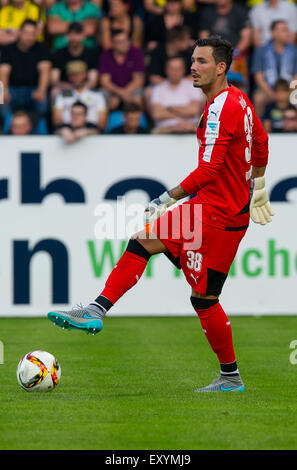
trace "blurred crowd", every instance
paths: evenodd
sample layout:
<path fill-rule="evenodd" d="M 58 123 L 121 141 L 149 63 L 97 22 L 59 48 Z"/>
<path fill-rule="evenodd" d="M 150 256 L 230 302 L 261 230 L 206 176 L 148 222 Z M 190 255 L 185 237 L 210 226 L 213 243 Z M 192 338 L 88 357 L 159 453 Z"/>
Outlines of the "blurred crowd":
<path fill-rule="evenodd" d="M 69 144 L 90 135 L 103 134 L 181 134 L 194 133 L 205 103 L 204 93 L 192 86 L 190 71 L 192 49 L 196 39 L 216 35 L 231 42 L 234 48 L 234 59 L 228 74 L 228 82 L 248 93 L 267 132 L 297 133 L 297 7 L 294 1 L 282 0 L 34 0 L 0 0 L 0 76 L 3 98 L 0 108 L 1 133 L 15 135 L 58 134 Z"/>

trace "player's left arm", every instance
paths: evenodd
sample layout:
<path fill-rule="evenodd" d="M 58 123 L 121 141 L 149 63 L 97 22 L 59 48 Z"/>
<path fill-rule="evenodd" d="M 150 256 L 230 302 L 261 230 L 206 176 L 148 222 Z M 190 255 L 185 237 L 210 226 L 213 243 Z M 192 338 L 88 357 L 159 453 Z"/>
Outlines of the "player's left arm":
<path fill-rule="evenodd" d="M 252 169 L 251 192 L 252 196 L 250 204 L 250 216 L 255 223 L 260 223 L 261 225 L 265 225 L 269 222 L 271 222 L 271 216 L 275 215 L 270 203 L 267 191 L 265 187 L 265 175 L 266 165 L 261 167 L 253 167 Z"/>
<path fill-rule="evenodd" d="M 260 120 L 254 112 L 253 114 L 252 148 L 251 161 L 252 166 L 251 181 L 251 189 L 250 216 L 253 221 L 262 225 L 265 225 L 269 222 L 271 222 L 271 217 L 275 214 L 270 204 L 267 191 L 265 187 L 265 172 L 268 160 L 268 137 L 262 125 Z"/>

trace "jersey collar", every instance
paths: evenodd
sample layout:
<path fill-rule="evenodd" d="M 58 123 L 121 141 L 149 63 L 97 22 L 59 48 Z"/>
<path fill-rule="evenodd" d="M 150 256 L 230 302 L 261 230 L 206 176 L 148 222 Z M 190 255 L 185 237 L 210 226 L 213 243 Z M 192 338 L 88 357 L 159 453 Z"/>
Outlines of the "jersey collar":
<path fill-rule="evenodd" d="M 224 89 L 217 93 L 208 104 L 208 105 L 212 104 L 217 97 L 218 96 L 222 93 L 226 91 L 226 90 L 230 90 L 233 86 L 229 84 L 228 85 L 225 89 Z"/>

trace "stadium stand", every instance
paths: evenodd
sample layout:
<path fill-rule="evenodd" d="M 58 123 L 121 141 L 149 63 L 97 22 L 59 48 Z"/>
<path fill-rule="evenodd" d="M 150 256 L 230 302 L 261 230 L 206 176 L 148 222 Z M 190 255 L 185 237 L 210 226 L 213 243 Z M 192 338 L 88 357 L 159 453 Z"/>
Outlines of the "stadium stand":
<path fill-rule="evenodd" d="M 122 132 L 125 120 L 123 110 L 132 103 L 140 107 L 140 128 L 135 128 L 135 132 L 157 132 L 151 106 L 152 98 L 166 81 L 165 65 L 169 57 L 180 56 L 185 64 L 185 79 L 190 78 L 190 67 L 191 53 L 195 39 L 215 34 L 231 41 L 234 47 L 234 59 L 228 75 L 229 81 L 248 93 L 268 132 L 283 132 L 283 113 L 289 104 L 296 108 L 296 103 L 290 98 L 297 82 L 297 49 L 296 45 L 297 27 L 297 1 L 281 0 L 71 0 L 1 0 L 0 5 L 0 46 L 1 54 L 0 75 L 4 96 L 4 103 L 1 107 L 1 133 L 9 133 L 12 113 L 19 110 L 37 114 L 38 134 L 55 133 L 57 126 L 70 125 L 71 107 L 77 100 L 87 106 L 87 114 L 96 108 L 101 117 L 88 117 L 87 122 L 105 133 L 116 133 L 115 128 Z M 83 75 L 83 88 L 78 92 L 76 82 L 79 69 Z M 69 68 L 76 71 L 74 80 L 69 75 Z M 195 132 L 195 123 L 187 132 Z M 66 103 L 68 111 L 60 111 Z M 35 123 L 31 131 L 37 132 Z M 279 80 L 287 83 L 279 84 Z"/>

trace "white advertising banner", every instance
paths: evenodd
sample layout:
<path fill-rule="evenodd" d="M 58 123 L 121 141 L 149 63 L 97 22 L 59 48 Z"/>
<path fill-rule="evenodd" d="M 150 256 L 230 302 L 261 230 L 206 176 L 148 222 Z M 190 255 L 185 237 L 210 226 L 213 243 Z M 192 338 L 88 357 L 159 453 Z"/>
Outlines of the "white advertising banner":
<path fill-rule="evenodd" d="M 148 201 L 177 184 L 197 166 L 197 144 L 195 136 L 98 136 L 67 146 L 57 137 L 1 137 L 0 182 L 1 235 L 0 254 L 0 316 L 41 316 L 53 309 L 66 309 L 77 303 L 88 303 L 98 296 L 110 271 L 124 250 L 130 236 L 142 226 L 142 211 Z M 264 227 L 252 223 L 241 245 L 223 290 L 221 300 L 227 313 L 236 315 L 297 314 L 297 305 L 295 291 L 297 284 L 297 170 L 296 137 L 288 135 L 271 136 L 270 137 L 270 163 L 266 173 L 267 187 L 276 213 L 272 223 Z M 140 282 L 120 300 L 113 309 L 114 315 L 180 315 L 193 314 L 190 299 L 191 290 L 182 273 L 173 266 L 163 254 L 152 258 Z"/>

